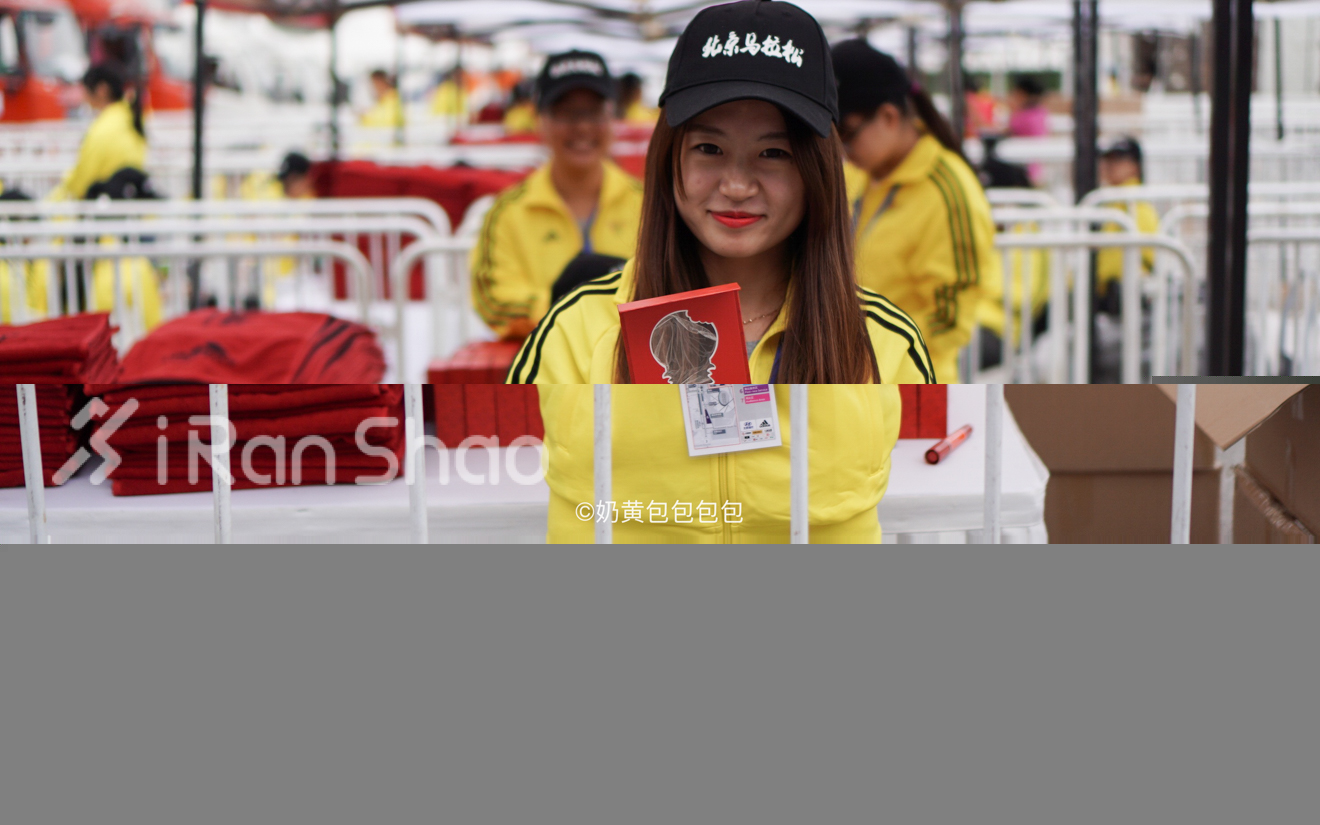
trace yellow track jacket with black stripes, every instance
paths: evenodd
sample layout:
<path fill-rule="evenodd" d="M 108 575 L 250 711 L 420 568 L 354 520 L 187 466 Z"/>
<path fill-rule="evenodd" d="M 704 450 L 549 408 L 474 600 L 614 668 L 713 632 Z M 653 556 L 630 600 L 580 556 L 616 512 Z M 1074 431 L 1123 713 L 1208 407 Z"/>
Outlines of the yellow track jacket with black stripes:
<path fill-rule="evenodd" d="M 478 242 L 471 255 L 472 297 L 475 310 L 490 328 L 503 338 L 524 339 L 547 312 L 553 285 L 566 266 L 585 248 L 582 230 L 552 182 L 548 165 L 533 172 L 527 179 L 502 193 L 487 215 Z M 642 206 L 642 184 L 611 162 L 606 162 L 599 204 L 589 234 L 594 253 L 627 259 L 635 253 Z"/>
<path fill-rule="evenodd" d="M 788 387 L 777 387 L 776 398 L 784 447 L 712 456 L 688 457 L 678 387 L 646 384 L 613 387 L 613 499 L 620 519 L 613 525 L 616 542 L 787 542 L 789 537 L 789 450 L 791 446 Z M 858 290 L 884 385 L 813 385 L 809 388 L 810 538 L 813 542 L 879 542 L 881 534 L 876 508 L 888 486 L 891 452 L 898 436 L 902 407 L 896 383 L 922 383 L 934 377 L 920 332 L 908 317 L 886 300 L 865 290 Z M 548 538 L 554 542 L 591 542 L 594 523 L 579 517 L 578 508 L 593 502 L 593 384 L 612 381 L 619 328 L 617 306 L 631 297 L 632 264 L 623 271 L 582 285 L 557 303 L 522 349 L 511 371 L 510 383 L 537 383 L 545 429 L 546 478 L 551 491 Z M 783 309 L 750 357 L 753 382 L 768 383 L 775 350 L 784 330 L 786 313 Z M 692 506 L 691 522 L 674 521 L 675 504 Z M 665 522 L 654 521 L 654 507 L 665 506 Z M 639 507 L 642 521 L 624 518 Z M 716 518 L 702 522 L 703 507 Z"/>
<path fill-rule="evenodd" d="M 942 382 L 957 382 L 957 352 L 967 344 L 976 325 L 978 304 L 984 293 L 1001 295 L 1002 263 L 993 246 L 995 232 L 988 203 L 976 176 L 961 158 L 945 148 L 932 136 L 924 135 L 898 167 L 882 181 L 866 182 L 864 191 L 855 182 L 851 192 L 856 226 L 858 280 L 861 285 L 884 295 L 909 314 L 921 329 Z"/>

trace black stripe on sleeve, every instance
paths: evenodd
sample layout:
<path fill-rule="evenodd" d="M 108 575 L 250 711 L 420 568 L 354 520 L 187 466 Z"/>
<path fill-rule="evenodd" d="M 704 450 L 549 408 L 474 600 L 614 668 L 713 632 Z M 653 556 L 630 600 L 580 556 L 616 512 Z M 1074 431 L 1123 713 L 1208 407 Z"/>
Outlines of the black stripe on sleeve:
<path fill-rule="evenodd" d="M 510 375 L 512 383 L 534 384 L 540 365 L 544 343 L 560 314 L 586 295 L 616 295 L 618 290 L 618 282 L 622 276 L 622 271 L 580 285 L 554 305 L 530 336 L 519 355 Z M 530 369 L 520 378 L 520 373 L 528 369 L 527 360 L 532 357 Z"/>

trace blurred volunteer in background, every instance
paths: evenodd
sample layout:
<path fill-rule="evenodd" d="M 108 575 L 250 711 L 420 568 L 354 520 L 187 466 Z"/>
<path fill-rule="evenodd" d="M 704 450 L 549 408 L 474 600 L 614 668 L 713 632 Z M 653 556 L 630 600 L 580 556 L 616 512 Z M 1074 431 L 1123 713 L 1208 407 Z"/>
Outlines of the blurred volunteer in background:
<path fill-rule="evenodd" d="M 618 95 L 619 101 L 619 112 L 621 121 L 630 125 L 654 125 L 659 115 L 658 110 L 652 109 L 643 104 L 643 79 L 635 73 L 629 73 L 620 78 Z"/>
<path fill-rule="evenodd" d="M 536 82 L 536 97 L 542 137 L 550 153 L 550 161 L 521 183 L 502 193 L 487 215 L 479 239 L 471 257 L 472 295 L 475 309 L 491 329 L 503 338 L 524 339 L 549 309 L 552 287 L 570 262 L 583 252 L 622 258 L 631 257 L 635 248 L 642 201 L 642 185 L 609 160 L 615 95 L 614 82 L 603 59 L 595 53 L 574 51 L 549 57 Z"/>
<path fill-rule="evenodd" d="M 431 98 L 431 114 L 453 117 L 466 117 L 469 105 L 466 84 L 466 76 L 461 66 L 456 66 L 440 78 Z"/>
<path fill-rule="evenodd" d="M 592 498 L 593 383 L 614 383 L 614 496 L 617 500 L 736 502 L 742 519 L 736 523 L 619 523 L 614 532 L 618 541 L 787 541 L 789 533 L 789 457 L 784 447 L 689 457 L 680 387 L 632 384 L 620 341 L 619 304 L 737 282 L 753 382 L 827 384 L 811 387 L 811 530 L 814 541 L 879 541 L 876 507 L 888 483 L 890 455 L 901 423 L 898 387 L 867 384 L 934 381 L 934 374 L 917 326 L 901 310 L 855 283 L 850 222 L 837 132 L 837 100 L 827 41 L 815 19 L 794 5 L 770 0 L 746 0 L 703 10 L 688 27 L 671 58 L 660 118 L 647 157 L 648 186 L 636 257 L 622 271 L 587 282 L 557 302 L 516 358 L 509 381 L 539 384 L 551 494 L 549 538 L 556 541 L 590 541 L 593 527 L 574 511 Z M 788 391 L 782 388 L 766 411 L 788 441 Z"/>
<path fill-rule="evenodd" d="M 82 80 L 86 102 L 96 115 L 82 142 L 75 165 L 49 196 L 51 200 L 95 199 L 105 197 L 115 199 L 151 196 L 145 170 L 147 146 L 140 95 L 129 85 L 127 72 L 117 63 L 101 62 L 89 67 Z M 161 320 L 160 296 L 155 270 L 146 258 L 136 257 L 117 262 L 111 258 L 91 262 L 93 291 L 90 301 L 83 293 L 82 278 L 76 277 L 80 306 L 92 311 L 109 311 L 114 307 L 116 271 L 120 274 L 126 306 L 139 314 L 143 331 L 153 329 Z M 97 240 L 100 245 L 109 247 L 119 244 L 118 239 L 106 236 Z M 41 260 L 32 266 L 35 273 L 48 264 Z M 44 277 L 40 279 L 44 307 Z"/>
<path fill-rule="evenodd" d="M 915 320 L 927 342 L 939 381 L 953 383 L 958 381 L 957 355 L 970 339 L 982 294 L 997 292 L 1002 267 L 993 246 L 994 229 L 988 203 L 976 176 L 961 155 L 958 139 L 926 93 L 912 81 L 893 57 L 877 51 L 862 39 L 841 43 L 833 49 L 834 68 L 838 77 L 842 140 L 851 161 L 868 175 L 849 193 L 853 206 L 852 223 L 857 251 L 858 283 L 889 298 Z"/>
<path fill-rule="evenodd" d="M 109 181 L 116 173 L 124 169 L 145 170 L 147 143 L 142 117 L 141 101 L 135 90 L 128 85 L 126 73 L 116 64 L 105 62 L 89 67 L 82 80 L 86 102 L 96 115 L 84 137 L 74 166 L 50 195 L 50 200 L 76 200 L 84 198 L 93 185 Z"/>
<path fill-rule="evenodd" d="M 360 117 L 360 124 L 365 127 L 382 128 L 392 128 L 404 123 L 404 113 L 402 103 L 397 88 L 397 81 L 381 68 L 371 72 L 370 79 L 375 104 Z"/>
<path fill-rule="evenodd" d="M 536 108 L 533 98 L 533 92 L 531 80 L 518 82 L 510 92 L 509 103 L 503 117 L 503 124 L 506 134 L 513 135 L 527 134 L 537 132 L 539 126 Z"/>
<path fill-rule="evenodd" d="M 1143 184 L 1144 163 L 1141 145 L 1133 138 L 1123 137 L 1101 151 L 1099 166 L 1100 185 L 1107 187 L 1135 187 Z M 1096 256 L 1097 291 L 1102 309 L 1113 314 L 1119 312 L 1120 302 L 1118 291 L 1123 273 L 1124 249 L 1115 248 L 1100 250 Z M 1160 217 L 1150 202 L 1136 201 L 1134 216 L 1138 231 L 1144 234 L 1153 234 L 1159 231 Z M 1153 249 L 1143 248 L 1141 252 L 1142 273 L 1147 275 L 1154 271 L 1155 255 Z M 1130 204 L 1121 202 L 1112 205 L 1125 212 L 1130 212 Z M 1121 228 L 1114 224 L 1106 224 L 1105 231 L 1118 232 Z"/>

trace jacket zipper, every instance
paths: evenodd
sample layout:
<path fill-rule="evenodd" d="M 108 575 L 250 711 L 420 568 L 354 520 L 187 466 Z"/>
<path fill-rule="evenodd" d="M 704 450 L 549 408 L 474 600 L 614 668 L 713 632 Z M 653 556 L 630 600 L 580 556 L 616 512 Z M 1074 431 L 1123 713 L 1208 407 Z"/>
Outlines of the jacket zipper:
<path fill-rule="evenodd" d="M 730 454 L 724 453 L 719 455 L 719 502 L 717 506 L 720 508 L 718 516 L 721 524 L 722 540 L 725 544 L 733 542 L 733 530 L 725 516 L 725 505 L 728 501 L 730 485 L 729 480 L 729 474 L 732 459 Z"/>

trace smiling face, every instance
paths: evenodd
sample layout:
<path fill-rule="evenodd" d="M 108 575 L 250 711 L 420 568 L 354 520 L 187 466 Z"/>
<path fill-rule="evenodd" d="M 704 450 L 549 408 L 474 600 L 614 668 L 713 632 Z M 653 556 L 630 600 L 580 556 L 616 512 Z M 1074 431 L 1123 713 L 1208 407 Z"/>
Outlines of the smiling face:
<path fill-rule="evenodd" d="M 566 94 L 545 111 L 541 119 L 542 138 L 557 163 L 573 169 L 589 170 L 599 166 L 608 156 L 612 140 L 612 126 L 613 104 L 596 92 L 585 89 L 577 89 Z"/>
<path fill-rule="evenodd" d="M 802 222 L 805 212 L 805 184 L 793 156 L 786 119 L 778 107 L 764 101 L 746 100 L 727 103 L 694 118 L 677 148 L 680 153 L 681 186 L 676 182 L 674 193 L 679 213 L 695 237 L 710 252 L 725 258 L 750 258 L 782 247 Z"/>

